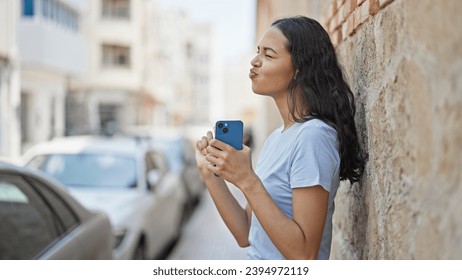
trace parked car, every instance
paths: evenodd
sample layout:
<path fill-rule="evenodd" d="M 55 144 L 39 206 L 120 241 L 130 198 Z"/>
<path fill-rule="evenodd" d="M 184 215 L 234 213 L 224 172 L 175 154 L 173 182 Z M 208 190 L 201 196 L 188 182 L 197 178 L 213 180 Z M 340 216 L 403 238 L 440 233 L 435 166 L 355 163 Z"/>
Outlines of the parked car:
<path fill-rule="evenodd" d="M 188 193 L 191 210 L 197 205 L 201 198 L 203 193 L 206 188 L 195 162 L 195 152 L 191 142 L 182 136 L 152 136 L 151 141 L 154 146 L 158 148 L 166 154 L 167 161 L 171 169 L 178 173 L 181 177 Z"/>
<path fill-rule="evenodd" d="M 166 156 L 166 158 L 170 171 L 175 173 L 180 176 L 187 193 L 187 203 L 185 216 L 189 216 L 193 211 L 195 207 L 199 202 L 206 187 L 197 167 L 195 160 L 195 151 L 192 142 L 185 136 L 183 131 L 175 128 L 159 127 L 131 127 L 125 131 L 126 134 L 146 142 L 163 152 Z"/>
<path fill-rule="evenodd" d="M 126 137 L 73 136 L 57 139 L 37 145 L 26 153 L 24 157 L 27 166 L 34 167 L 47 173 L 63 183 L 80 202 L 91 209 L 103 210 L 108 214 L 114 229 L 116 240 L 114 247 L 114 258 L 119 259 L 151 259 L 159 257 L 180 235 L 182 218 L 186 195 L 178 177 L 168 171 L 167 165 L 162 154 L 145 143 Z"/>
<path fill-rule="evenodd" d="M 0 162 L 0 259 L 6 260 L 27 259 L 112 259 L 113 237 L 110 222 L 107 215 L 101 212 L 92 212 L 86 209 L 78 202 L 56 181 L 41 172 L 3 162 Z"/>

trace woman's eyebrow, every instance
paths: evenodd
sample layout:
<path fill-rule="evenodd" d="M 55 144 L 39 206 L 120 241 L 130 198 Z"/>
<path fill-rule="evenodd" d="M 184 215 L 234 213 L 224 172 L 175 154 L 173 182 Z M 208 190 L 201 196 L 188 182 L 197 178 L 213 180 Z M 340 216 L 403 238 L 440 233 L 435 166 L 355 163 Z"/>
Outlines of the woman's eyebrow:
<path fill-rule="evenodd" d="M 263 47 L 261 48 L 265 51 L 271 51 L 275 53 L 275 54 L 279 54 L 272 48 L 268 47 Z M 257 50 L 260 51 L 260 46 L 259 47 L 258 45 Z"/>
<path fill-rule="evenodd" d="M 277 54 L 277 52 L 273 49 L 269 47 L 263 47 L 264 51 L 268 51 L 268 50 L 273 52 Z"/>

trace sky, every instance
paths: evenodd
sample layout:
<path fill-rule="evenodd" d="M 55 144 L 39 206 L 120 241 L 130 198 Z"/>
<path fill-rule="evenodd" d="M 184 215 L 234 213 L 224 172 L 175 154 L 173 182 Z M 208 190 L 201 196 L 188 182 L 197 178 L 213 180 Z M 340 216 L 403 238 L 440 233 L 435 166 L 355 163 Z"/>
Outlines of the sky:
<path fill-rule="evenodd" d="M 189 18 L 196 21 L 212 23 L 215 29 L 218 38 L 219 54 L 222 61 L 226 63 L 230 62 L 234 59 L 239 59 L 243 55 L 254 49 L 255 41 L 256 2 L 256 0 L 154 0 L 164 8 L 168 8 L 181 9 L 187 14 Z"/>

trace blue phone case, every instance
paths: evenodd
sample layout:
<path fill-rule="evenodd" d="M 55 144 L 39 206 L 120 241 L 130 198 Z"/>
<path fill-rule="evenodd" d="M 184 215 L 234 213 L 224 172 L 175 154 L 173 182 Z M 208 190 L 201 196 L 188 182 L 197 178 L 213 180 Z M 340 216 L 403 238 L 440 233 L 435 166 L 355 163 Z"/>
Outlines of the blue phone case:
<path fill-rule="evenodd" d="M 215 138 L 234 147 L 234 148 L 238 150 L 242 150 L 243 134 L 243 122 L 239 120 L 221 120 L 216 122 L 215 127 Z"/>

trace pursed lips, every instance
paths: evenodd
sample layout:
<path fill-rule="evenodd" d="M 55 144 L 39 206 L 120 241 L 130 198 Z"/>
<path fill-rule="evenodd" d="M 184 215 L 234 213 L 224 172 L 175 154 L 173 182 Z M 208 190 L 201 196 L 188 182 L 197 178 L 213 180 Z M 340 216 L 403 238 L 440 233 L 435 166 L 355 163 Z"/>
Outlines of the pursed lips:
<path fill-rule="evenodd" d="M 254 69 L 252 69 L 254 68 L 250 69 L 249 78 L 251 78 L 251 79 L 257 76 L 258 75 Z"/>

